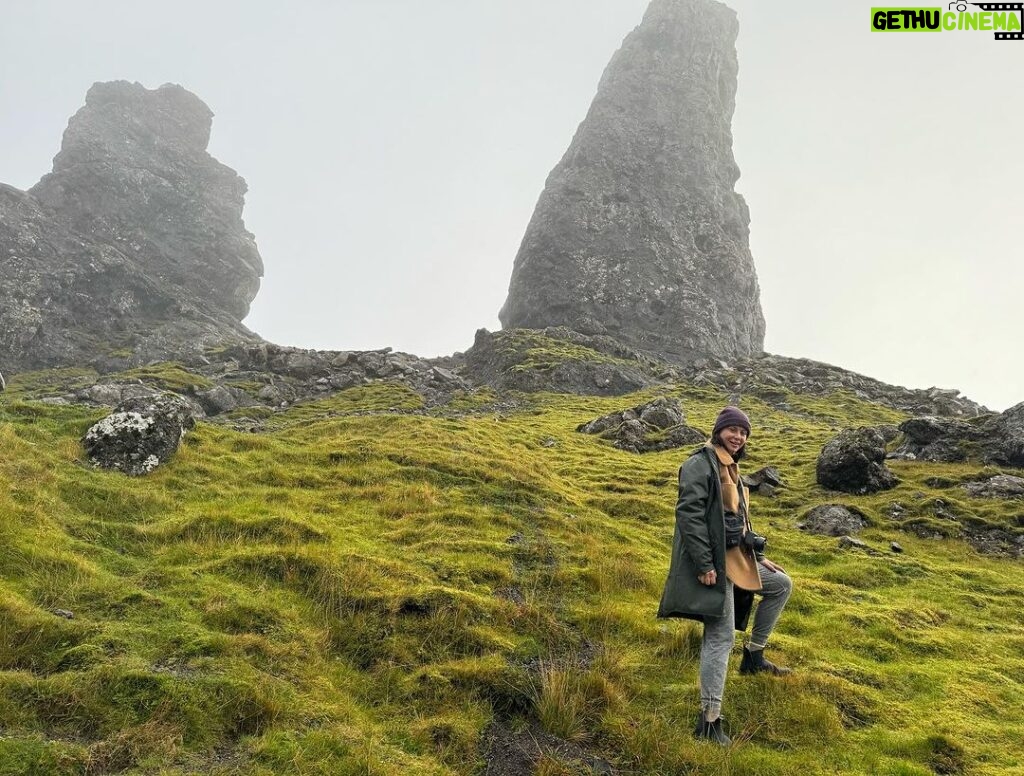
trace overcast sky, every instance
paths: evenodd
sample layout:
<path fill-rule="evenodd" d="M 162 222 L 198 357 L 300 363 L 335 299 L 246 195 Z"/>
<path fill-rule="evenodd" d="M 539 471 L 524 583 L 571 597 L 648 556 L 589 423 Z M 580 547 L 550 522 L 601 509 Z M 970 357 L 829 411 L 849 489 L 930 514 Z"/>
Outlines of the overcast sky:
<path fill-rule="evenodd" d="M 256 235 L 267 274 L 246 324 L 273 342 L 319 348 L 364 349 L 388 346 L 430 357 L 468 348 L 478 327 L 496 330 L 516 251 L 544 182 L 585 115 L 606 62 L 643 15 L 646 0 L 336 0 L 332 2 L 127 2 L 36 0 L 4 3 L 0 44 L 0 181 L 26 189 L 49 170 L 64 128 L 93 81 L 125 79 L 153 88 L 174 81 L 197 93 L 215 112 L 210 152 L 249 181 L 245 222 Z M 734 0 L 740 20 L 739 77 L 733 148 L 742 174 L 737 186 L 751 208 L 751 245 L 762 289 L 768 352 L 819 359 L 908 387 L 954 387 L 997 410 L 1024 400 L 1021 313 L 1024 277 L 1021 181 L 1024 177 L 1024 42 L 996 42 L 988 32 L 905 35 L 869 33 L 869 2 Z"/>

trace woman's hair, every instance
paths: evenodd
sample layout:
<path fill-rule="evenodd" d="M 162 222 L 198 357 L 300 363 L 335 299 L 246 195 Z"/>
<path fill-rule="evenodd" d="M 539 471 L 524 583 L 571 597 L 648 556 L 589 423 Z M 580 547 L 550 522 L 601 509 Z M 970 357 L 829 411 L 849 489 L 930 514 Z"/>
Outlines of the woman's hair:
<path fill-rule="evenodd" d="M 727 450 L 721 438 L 721 432 L 712 435 L 711 440 L 712 444 L 721 448 Z M 737 463 L 745 457 L 746 451 L 746 442 L 732 457 Z"/>

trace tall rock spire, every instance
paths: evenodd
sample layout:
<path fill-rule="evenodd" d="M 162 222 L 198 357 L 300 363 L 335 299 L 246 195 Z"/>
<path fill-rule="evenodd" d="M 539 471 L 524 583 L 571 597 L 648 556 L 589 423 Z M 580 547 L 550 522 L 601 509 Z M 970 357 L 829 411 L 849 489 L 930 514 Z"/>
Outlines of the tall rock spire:
<path fill-rule="evenodd" d="M 733 156 L 731 126 L 737 82 L 737 18 L 730 8 L 712 0 L 652 0 L 641 24 L 628 35 L 605 69 L 594 100 L 563 158 L 549 176 L 515 260 L 508 297 L 499 315 L 505 328 L 566 326 L 586 334 L 608 334 L 629 345 L 681 363 L 709 355 L 732 358 L 762 352 L 764 324 L 755 269 L 748 242 L 749 213 L 743 198 L 733 190 L 740 173 Z"/>
<path fill-rule="evenodd" d="M 264 267 L 253 236 L 241 220 L 246 184 L 241 177 L 206 153 L 213 113 L 197 96 L 174 84 L 150 90 L 141 85 L 120 81 L 96 84 L 88 91 L 85 104 L 70 120 L 52 171 L 27 193 L 0 183 L 0 368 L 10 372 L 56 366 L 149 361 L 203 354 L 205 347 L 260 341 L 241 322 L 259 288 Z"/>

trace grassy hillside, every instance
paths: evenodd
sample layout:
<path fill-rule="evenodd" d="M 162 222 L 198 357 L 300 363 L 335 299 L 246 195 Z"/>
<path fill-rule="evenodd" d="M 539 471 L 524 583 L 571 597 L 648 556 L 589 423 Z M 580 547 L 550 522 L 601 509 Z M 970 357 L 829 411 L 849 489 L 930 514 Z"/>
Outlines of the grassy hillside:
<path fill-rule="evenodd" d="M 789 398 L 790 413 L 746 401 L 755 426 L 747 470 L 776 465 L 789 486 L 771 499 L 754 497 L 754 524 L 770 538 L 770 553 L 797 581 L 771 654 L 797 671 L 787 679 L 729 676 L 725 713 L 742 742 L 725 752 L 690 738 L 696 707 L 698 625 L 653 617 L 668 564 L 677 468 L 684 451 L 637 456 L 572 430 L 582 421 L 653 398 L 653 393 L 606 399 L 544 395 L 519 397 L 498 413 L 486 392 L 426 413 L 414 393 L 394 384 L 355 389 L 266 418 L 267 433 L 248 434 L 200 423 L 173 461 L 142 480 L 84 467 L 78 439 L 103 411 L 43 404 L 30 398 L 47 380 L 37 375 L 14 381 L 0 403 L 0 774 L 479 774 L 495 738 L 541 741 L 537 774 L 589 773 L 598 756 L 621 773 L 780 774 L 1024 774 L 1024 581 L 1020 562 L 980 556 L 959 539 L 919 539 L 891 519 L 893 501 L 903 506 L 901 521 L 952 534 L 950 517 L 1022 530 L 1024 503 L 972 500 L 957 485 L 977 467 L 896 462 L 899 488 L 867 498 L 825 493 L 813 483 L 819 447 L 842 426 L 899 422 L 898 413 L 845 396 Z M 794 526 L 809 507 L 834 500 L 861 507 L 872 523 L 861 535 L 880 554 L 838 549 L 836 539 L 804 535 Z M 725 396 L 684 386 L 669 392 L 683 401 L 691 425 L 708 429 Z M 894 538 L 906 549 L 901 555 L 887 549 Z"/>

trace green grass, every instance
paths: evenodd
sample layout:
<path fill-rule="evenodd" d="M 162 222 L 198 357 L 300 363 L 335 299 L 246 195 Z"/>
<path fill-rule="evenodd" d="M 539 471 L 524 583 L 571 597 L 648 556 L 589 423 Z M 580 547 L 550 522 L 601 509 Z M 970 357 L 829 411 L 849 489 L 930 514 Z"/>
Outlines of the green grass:
<path fill-rule="evenodd" d="M 472 774 L 483 770 L 482 734 L 489 725 L 534 723 L 633 774 L 1021 773 L 1024 756 L 1024 589 L 1018 562 L 977 555 L 936 512 L 936 498 L 960 518 L 1019 532 L 1022 504 L 968 498 L 958 484 L 981 470 L 969 465 L 893 464 L 902 484 L 890 492 L 856 497 L 824 492 L 813 482 L 817 450 L 840 426 L 899 422 L 900 414 L 847 395 L 790 397 L 788 413 L 756 400 L 744 403 L 755 423 L 746 471 L 777 465 L 788 485 L 770 500 L 754 496 L 755 527 L 769 536 L 771 555 L 793 574 L 797 587 L 774 641 L 773 656 L 797 671 L 783 680 L 730 674 L 725 707 L 740 743 L 724 752 L 692 740 L 700 633 L 695 623 L 655 619 L 671 539 L 675 473 L 685 450 L 637 456 L 572 430 L 583 421 L 654 398 L 656 391 L 611 399 L 543 394 L 530 396 L 517 414 L 486 412 L 491 394 L 460 396 L 456 407 L 424 415 L 420 398 L 400 385 L 365 386 L 274 414 L 261 435 L 200 423 L 171 463 L 138 480 L 84 466 L 78 438 L 104 411 L 27 402 L 25 390 L 69 378 L 38 372 L 0 398 L 0 774 L 191 773 L 216 774 Z M 835 539 L 804 535 L 794 526 L 811 506 L 833 500 L 858 506 L 871 521 L 861 536 L 881 554 L 839 551 Z M 669 392 L 683 401 L 690 425 L 710 429 L 724 395 L 683 386 Z M 951 538 L 921 540 L 890 517 L 893 501 L 903 505 L 906 520 L 944 527 Z M 548 753 L 537 773 L 586 773 L 580 763 Z M 887 550 L 894 538 L 907 550 L 899 556 Z"/>

